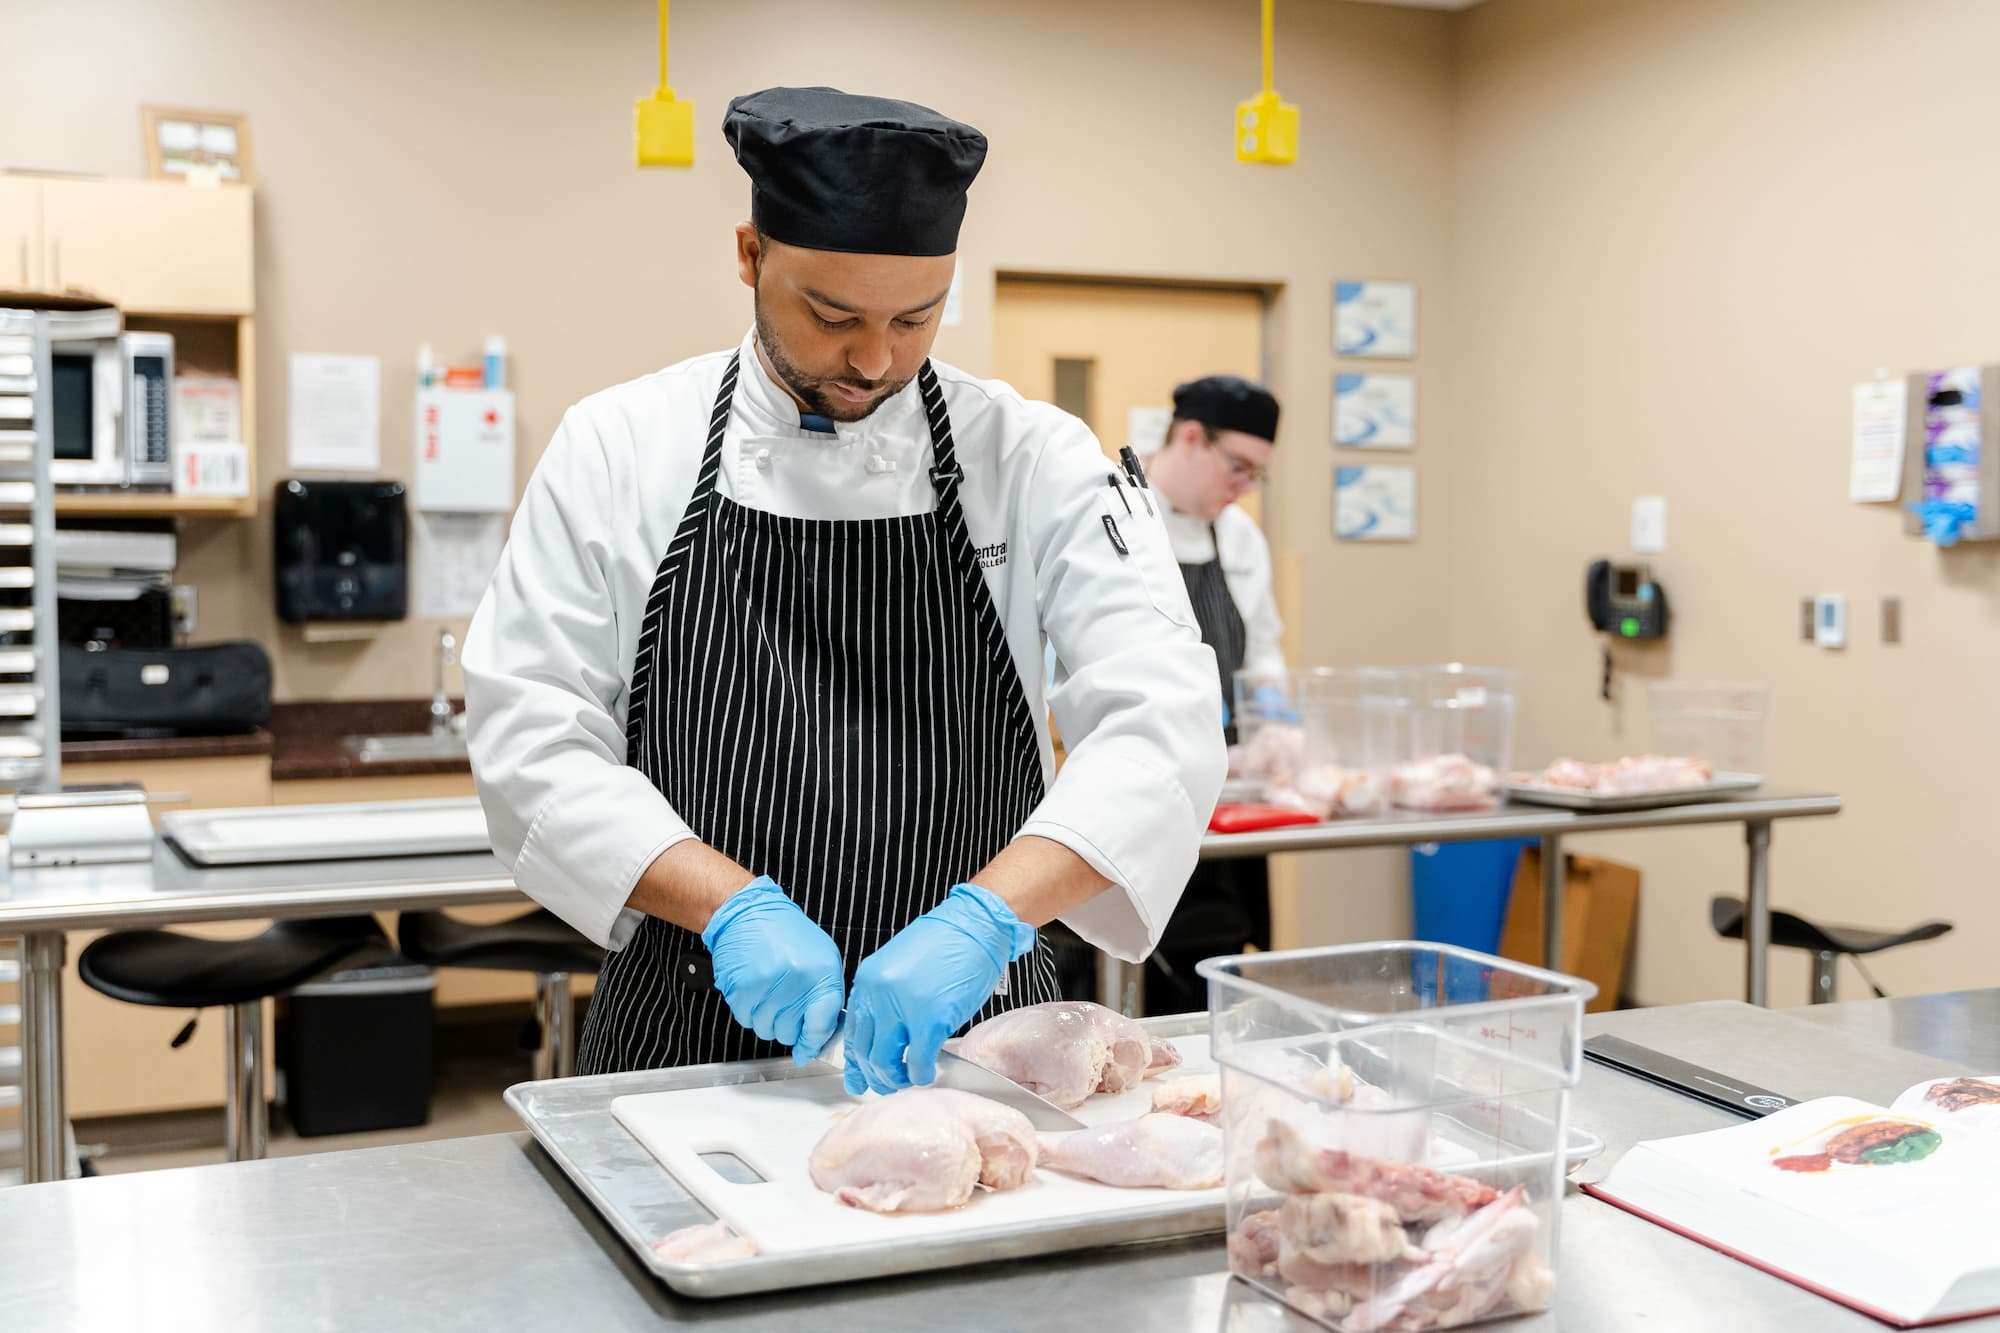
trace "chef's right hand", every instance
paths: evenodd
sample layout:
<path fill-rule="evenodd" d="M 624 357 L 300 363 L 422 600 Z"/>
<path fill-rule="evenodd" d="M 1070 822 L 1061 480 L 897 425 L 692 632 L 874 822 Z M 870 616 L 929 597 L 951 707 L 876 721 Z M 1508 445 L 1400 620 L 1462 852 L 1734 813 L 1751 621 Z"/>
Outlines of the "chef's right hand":
<path fill-rule="evenodd" d="M 736 1021 L 764 1040 L 774 1040 L 792 1048 L 795 1062 L 803 1066 L 818 1056 L 837 1028 L 844 995 L 844 973 L 838 946 L 767 876 L 760 876 L 722 902 L 700 935 L 712 957 L 714 981 Z"/>

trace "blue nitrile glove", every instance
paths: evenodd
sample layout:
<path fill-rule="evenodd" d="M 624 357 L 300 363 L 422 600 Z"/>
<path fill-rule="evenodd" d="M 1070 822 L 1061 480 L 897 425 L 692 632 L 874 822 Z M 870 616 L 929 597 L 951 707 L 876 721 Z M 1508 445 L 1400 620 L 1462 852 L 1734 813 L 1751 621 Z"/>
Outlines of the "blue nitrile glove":
<path fill-rule="evenodd" d="M 807 1064 L 818 1055 L 838 1026 L 844 991 L 843 963 L 837 945 L 767 876 L 760 876 L 729 897 L 714 913 L 700 937 L 712 955 L 714 980 L 736 1021 L 762 1038 L 791 1046 L 796 1064 Z"/>
<path fill-rule="evenodd" d="M 1301 721 L 1298 713 L 1291 707 L 1282 689 L 1272 685 L 1260 685 L 1253 690 L 1251 702 L 1265 720 L 1296 725 Z"/>
<path fill-rule="evenodd" d="M 848 1092 L 858 1094 L 870 1088 L 882 1094 L 935 1081 L 937 1056 L 944 1040 L 978 1013 L 999 983 L 1005 964 L 1031 950 L 1037 935 L 997 895 L 972 884 L 960 884 L 938 905 L 906 926 L 859 966 L 847 1008 L 844 1081 Z"/>

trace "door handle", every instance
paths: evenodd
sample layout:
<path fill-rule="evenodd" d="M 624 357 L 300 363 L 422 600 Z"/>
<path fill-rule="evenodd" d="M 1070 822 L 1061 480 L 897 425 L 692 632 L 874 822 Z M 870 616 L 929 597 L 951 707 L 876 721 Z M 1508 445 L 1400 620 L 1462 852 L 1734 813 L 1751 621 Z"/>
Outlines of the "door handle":
<path fill-rule="evenodd" d="M 60 257 L 60 240 L 51 241 L 52 273 L 51 290 L 58 293 L 63 291 L 61 276 Z"/>

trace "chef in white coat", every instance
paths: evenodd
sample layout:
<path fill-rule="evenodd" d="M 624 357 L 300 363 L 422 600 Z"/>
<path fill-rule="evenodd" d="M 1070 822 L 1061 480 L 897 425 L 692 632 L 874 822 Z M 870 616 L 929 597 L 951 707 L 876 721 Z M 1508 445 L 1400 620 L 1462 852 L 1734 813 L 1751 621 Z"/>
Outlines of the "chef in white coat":
<path fill-rule="evenodd" d="M 1239 669 L 1257 676 L 1282 672 L 1281 625 L 1273 593 L 1270 549 L 1259 525 L 1237 502 L 1260 482 L 1275 446 L 1280 410 L 1277 398 L 1261 385 L 1234 375 L 1213 375 L 1182 384 L 1174 390 L 1172 417 L 1163 444 L 1146 463 L 1173 550 L 1205 641 L 1216 654 L 1222 726 L 1233 744 L 1234 680 Z M 1199 958 L 1270 946 L 1268 865 L 1261 857 L 1201 862 L 1183 895 L 1146 977 L 1149 1012 L 1175 1012 L 1206 1007 L 1204 988 L 1193 968 Z"/>
<path fill-rule="evenodd" d="M 723 129 L 752 182 L 751 221 L 735 229 L 736 267 L 753 294 L 754 325 L 739 344 L 595 394 L 570 408 L 531 479 L 464 652 L 472 764 L 496 849 L 522 889 L 609 950 L 579 1045 L 582 1073 L 821 1051 L 840 1027 L 850 1090 L 930 1082 L 941 1041 L 979 1015 L 1057 996 L 1052 960 L 1035 928 L 1059 917 L 1090 943 L 1134 962 L 1153 949 L 1189 874 L 1224 772 L 1212 652 L 1203 643 L 1164 530 L 1080 421 L 928 357 L 951 280 L 967 192 L 987 149 L 978 131 L 918 105 L 815 88 L 776 88 L 734 100 Z M 1053 771 L 1048 713 L 1068 742 L 1067 764 Z M 1040 667 L 1046 642 L 1065 664 L 1045 689 Z"/>

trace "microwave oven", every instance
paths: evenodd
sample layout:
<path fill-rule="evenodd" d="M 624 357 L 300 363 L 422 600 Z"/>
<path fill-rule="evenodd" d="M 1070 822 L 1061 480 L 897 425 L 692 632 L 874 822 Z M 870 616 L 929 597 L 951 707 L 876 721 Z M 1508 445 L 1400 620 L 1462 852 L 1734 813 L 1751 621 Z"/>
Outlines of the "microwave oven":
<path fill-rule="evenodd" d="M 50 480 L 54 485 L 170 488 L 172 483 L 172 383 L 174 372 L 173 335 L 154 332 L 101 332 L 76 328 L 51 335 L 52 449 Z"/>

